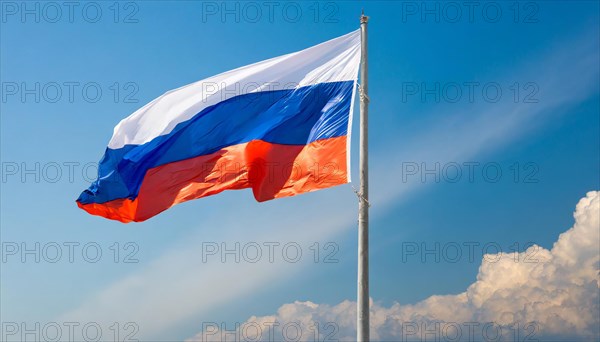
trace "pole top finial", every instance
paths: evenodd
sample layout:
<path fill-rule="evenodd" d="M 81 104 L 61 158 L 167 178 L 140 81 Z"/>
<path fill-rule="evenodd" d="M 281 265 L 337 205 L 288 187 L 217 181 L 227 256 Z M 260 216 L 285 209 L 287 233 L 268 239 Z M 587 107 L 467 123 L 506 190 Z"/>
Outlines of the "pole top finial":
<path fill-rule="evenodd" d="M 360 23 L 363 24 L 368 22 L 369 18 L 369 17 L 364 15 L 364 7 L 361 11 Z"/>

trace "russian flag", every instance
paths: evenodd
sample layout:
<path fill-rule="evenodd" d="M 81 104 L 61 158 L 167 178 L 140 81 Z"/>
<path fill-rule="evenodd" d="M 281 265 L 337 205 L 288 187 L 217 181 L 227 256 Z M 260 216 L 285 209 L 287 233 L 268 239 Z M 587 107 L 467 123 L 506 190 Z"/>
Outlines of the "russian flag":
<path fill-rule="evenodd" d="M 78 206 L 91 214 L 124 222 L 143 221 L 179 203 L 231 190 L 250 188 L 257 202 L 309 192 L 349 182 L 350 133 L 354 99 L 361 53 L 360 29 L 313 47 L 239 68 L 169 91 L 147 104 L 119 123 L 99 164 L 98 179 L 76 199 Z"/>

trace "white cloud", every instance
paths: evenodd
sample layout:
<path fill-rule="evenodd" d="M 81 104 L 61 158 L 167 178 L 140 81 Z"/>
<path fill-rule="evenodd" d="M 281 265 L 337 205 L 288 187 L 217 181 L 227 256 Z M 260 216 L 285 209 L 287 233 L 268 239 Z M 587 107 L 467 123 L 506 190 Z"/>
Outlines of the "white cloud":
<path fill-rule="evenodd" d="M 461 331 L 461 340 L 495 340 L 498 332 L 502 334 L 501 340 L 514 340 L 514 333 L 518 330 L 522 340 L 530 333 L 531 337 L 545 340 L 559 339 L 599 340 L 600 336 L 600 245 L 600 192 L 592 191 L 578 202 L 574 215 L 575 225 L 560 236 L 550 251 L 538 246 L 531 246 L 527 251 L 484 256 L 475 282 L 464 292 L 458 295 L 432 296 L 414 305 L 401 305 L 397 303 L 388 308 L 372 302 L 371 311 L 371 330 L 372 340 L 425 340 L 421 334 L 426 328 L 429 332 L 428 339 L 452 340 Z M 335 330 L 334 339 L 351 341 L 355 339 L 355 302 L 345 301 L 334 306 L 297 301 L 280 307 L 276 314 L 262 317 L 252 317 L 240 325 L 238 340 L 253 339 L 257 330 L 249 329 L 250 325 L 262 327 L 262 341 L 287 338 L 294 339 L 297 325 L 301 327 L 305 339 L 314 340 L 314 327 L 320 327 L 319 341 Z M 224 336 L 212 325 L 189 341 L 222 341 Z M 279 326 L 269 329 L 269 322 L 278 322 Z M 469 337 L 469 322 L 478 322 L 470 325 L 473 329 Z"/>

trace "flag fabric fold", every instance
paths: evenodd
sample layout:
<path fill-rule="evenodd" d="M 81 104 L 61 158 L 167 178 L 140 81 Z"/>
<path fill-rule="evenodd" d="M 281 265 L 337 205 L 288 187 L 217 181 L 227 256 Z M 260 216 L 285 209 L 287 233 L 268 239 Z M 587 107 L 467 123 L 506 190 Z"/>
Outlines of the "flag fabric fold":
<path fill-rule="evenodd" d="M 257 202 L 309 192 L 349 182 L 349 149 L 353 106 L 360 59 L 360 29 L 313 47 L 232 70 L 167 92 L 138 110 L 117 125 L 103 157 L 99 164 L 98 179 L 76 199 L 78 206 L 89 213 L 124 222 L 143 221 L 179 203 L 229 190 L 250 188 Z"/>

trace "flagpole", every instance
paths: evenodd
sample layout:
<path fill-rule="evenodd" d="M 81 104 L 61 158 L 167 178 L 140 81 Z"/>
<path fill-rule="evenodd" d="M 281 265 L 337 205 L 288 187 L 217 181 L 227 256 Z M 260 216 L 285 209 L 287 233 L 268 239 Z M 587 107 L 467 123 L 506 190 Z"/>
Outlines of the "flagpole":
<path fill-rule="evenodd" d="M 369 99 L 368 95 L 367 42 L 367 25 L 369 17 L 365 16 L 363 11 L 360 18 L 361 36 L 361 56 L 360 111 L 360 145 L 359 168 L 360 177 L 359 202 L 358 231 L 358 274 L 357 307 L 357 342 L 369 342 L 369 275 L 368 226 L 369 222 L 368 215 L 369 204 L 368 199 L 368 105 Z"/>

